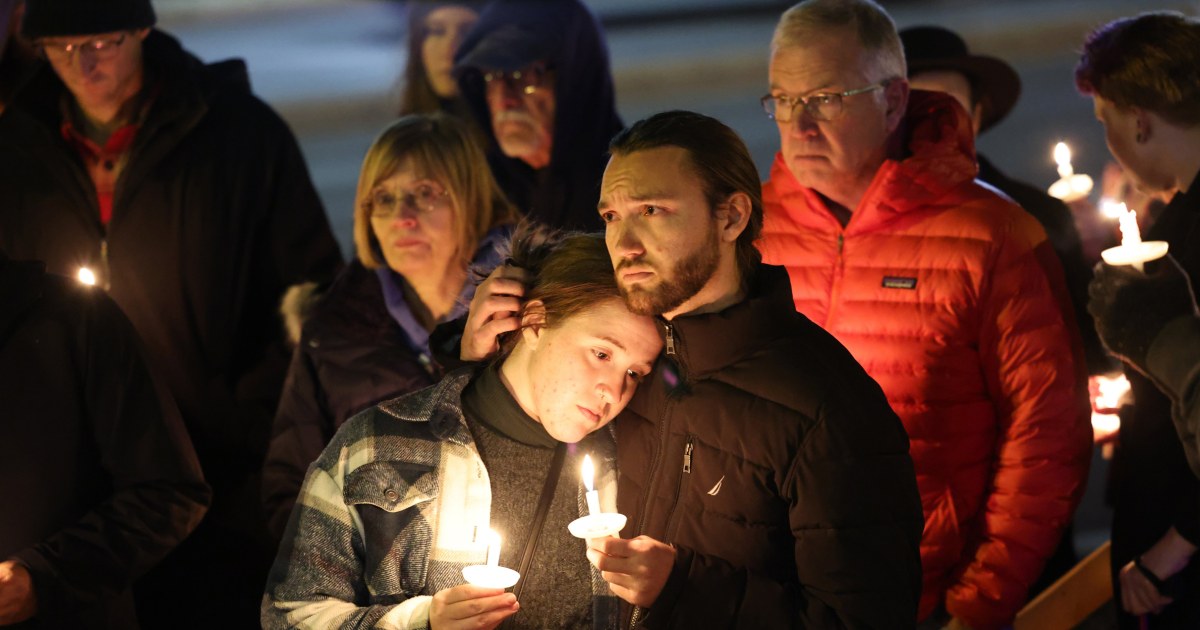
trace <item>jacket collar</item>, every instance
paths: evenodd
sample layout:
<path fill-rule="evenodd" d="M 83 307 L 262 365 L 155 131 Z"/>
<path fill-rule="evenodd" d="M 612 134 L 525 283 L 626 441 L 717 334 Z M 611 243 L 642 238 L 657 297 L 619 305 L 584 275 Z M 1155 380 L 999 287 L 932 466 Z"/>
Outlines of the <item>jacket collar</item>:
<path fill-rule="evenodd" d="M 846 230 L 847 234 L 870 231 L 900 214 L 937 203 L 953 189 L 975 179 L 977 172 L 973 135 L 968 118 L 949 96 L 939 93 L 915 90 L 910 93 L 906 117 L 895 133 L 903 137 L 899 144 L 906 149 L 903 157 L 886 160 L 877 171 L 859 207 L 855 209 Z M 808 208 L 821 210 L 834 225 L 838 225 L 817 192 L 798 184 L 788 168 L 781 153 L 777 153 L 771 172 L 769 184 L 776 198 L 803 197 Z M 804 208 L 792 203 L 783 203 L 781 211 L 793 213 L 807 212 Z"/>
<path fill-rule="evenodd" d="M 746 299 L 719 312 L 680 316 L 669 322 L 660 319 L 659 331 L 666 343 L 668 334 L 673 337 L 675 355 L 664 355 L 665 359 L 677 362 L 688 379 L 701 378 L 726 369 L 760 351 L 778 338 L 779 333 L 796 315 L 788 274 L 783 267 L 760 264 L 750 283 Z"/>
<path fill-rule="evenodd" d="M 435 385 L 429 395 L 420 397 L 402 396 L 379 404 L 378 408 L 384 413 L 402 421 L 417 423 L 428 423 L 430 430 L 437 439 L 449 441 L 464 445 L 470 444 L 472 440 L 463 414 L 461 399 L 463 390 L 473 377 L 480 365 L 472 365 L 452 372 Z M 421 405 L 412 405 L 414 400 L 421 400 Z"/>

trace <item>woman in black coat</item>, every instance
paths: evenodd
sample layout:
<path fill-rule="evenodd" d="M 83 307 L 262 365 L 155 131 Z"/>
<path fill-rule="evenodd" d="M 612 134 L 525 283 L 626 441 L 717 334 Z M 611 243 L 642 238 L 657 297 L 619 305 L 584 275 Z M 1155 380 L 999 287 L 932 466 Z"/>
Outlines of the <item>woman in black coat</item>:
<path fill-rule="evenodd" d="M 304 320 L 281 399 L 264 468 L 263 494 L 270 531 L 279 539 L 310 463 L 318 456 L 340 425 L 350 416 L 381 401 L 431 385 L 441 377 L 429 355 L 429 332 L 439 323 L 464 315 L 475 289 L 475 280 L 500 263 L 497 245 L 507 238 L 515 213 L 492 178 L 484 156 L 465 123 L 443 113 L 402 117 L 379 136 L 365 156 L 356 193 L 354 233 L 357 258 L 309 309 L 285 299 L 285 317 Z"/>

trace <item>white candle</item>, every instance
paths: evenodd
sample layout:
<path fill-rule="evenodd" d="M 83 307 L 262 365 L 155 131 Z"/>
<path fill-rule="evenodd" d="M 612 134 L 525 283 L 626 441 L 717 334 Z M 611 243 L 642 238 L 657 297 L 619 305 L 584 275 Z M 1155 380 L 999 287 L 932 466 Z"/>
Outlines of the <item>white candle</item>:
<path fill-rule="evenodd" d="M 85 285 L 92 286 L 96 286 L 96 278 L 94 272 L 87 267 L 81 267 L 78 272 L 77 277 L 78 281 Z"/>
<path fill-rule="evenodd" d="M 1057 168 L 1060 178 L 1066 179 L 1073 175 L 1073 168 L 1071 164 L 1071 152 L 1068 146 L 1065 142 L 1058 142 L 1055 146 L 1053 153 L 1054 158 L 1057 164 Z"/>
<path fill-rule="evenodd" d="M 487 533 L 487 566 L 498 567 L 501 547 L 501 538 L 498 533 L 493 530 L 489 529 Z"/>
<path fill-rule="evenodd" d="M 585 495 L 588 508 L 590 514 L 597 514 L 601 513 L 598 491 L 594 490 L 594 469 L 589 455 L 585 455 L 582 467 L 582 477 L 587 491 Z"/>

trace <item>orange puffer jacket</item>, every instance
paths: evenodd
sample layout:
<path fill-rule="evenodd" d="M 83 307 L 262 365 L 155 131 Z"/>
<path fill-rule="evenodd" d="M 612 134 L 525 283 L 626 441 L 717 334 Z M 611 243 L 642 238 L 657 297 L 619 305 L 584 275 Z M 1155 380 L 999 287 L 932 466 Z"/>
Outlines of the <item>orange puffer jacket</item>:
<path fill-rule="evenodd" d="M 919 618 L 928 616 L 944 597 L 947 611 L 979 630 L 1009 624 L 1056 544 L 1082 493 L 1089 463 L 1091 434 L 1077 328 L 1062 316 L 1067 307 L 1051 287 L 1062 283 L 1062 273 L 1038 222 L 1011 202 L 975 181 L 974 143 L 964 115 L 940 94 L 912 92 L 906 122 L 910 158 L 885 161 L 844 229 L 815 192 L 798 184 L 779 155 L 764 189 L 765 221 L 760 247 L 765 262 L 788 267 L 796 308 L 835 336 L 879 383 L 909 433 L 926 522 L 921 547 L 924 582 Z"/>

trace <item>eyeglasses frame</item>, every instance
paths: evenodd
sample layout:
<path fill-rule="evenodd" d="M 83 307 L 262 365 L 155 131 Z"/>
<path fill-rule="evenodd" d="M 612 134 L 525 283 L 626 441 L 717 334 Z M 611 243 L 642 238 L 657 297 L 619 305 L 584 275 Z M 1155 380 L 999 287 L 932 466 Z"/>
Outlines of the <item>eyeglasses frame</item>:
<path fill-rule="evenodd" d="M 420 215 L 428 215 L 445 207 L 451 191 L 439 185 L 440 191 L 431 198 L 431 207 L 426 207 L 417 201 L 417 195 L 410 191 L 404 191 L 402 195 L 397 195 L 397 202 L 392 205 L 390 211 L 386 214 L 378 214 L 375 209 L 374 194 L 364 202 L 367 213 L 369 219 L 391 220 L 401 214 L 404 208 L 412 208 Z"/>
<path fill-rule="evenodd" d="M 893 79 L 889 78 L 860 88 L 839 92 L 820 92 L 804 97 L 785 97 L 792 102 L 787 110 L 788 114 L 786 119 L 779 119 L 777 107 L 774 114 L 768 111 L 768 103 L 780 101 L 779 97 L 768 94 L 760 98 L 760 102 L 764 111 L 769 118 L 781 123 L 789 123 L 796 119 L 794 115 L 797 105 L 803 105 L 805 111 L 815 120 L 823 122 L 830 122 L 839 118 L 844 111 L 844 107 L 836 116 L 829 118 L 818 117 L 809 107 L 809 103 L 815 99 L 822 97 L 837 96 L 840 101 L 848 97 L 872 92 L 879 89 L 886 89 Z"/>
<path fill-rule="evenodd" d="M 110 50 L 115 54 L 132 33 L 124 32 L 114 38 L 95 38 L 76 44 L 70 44 L 50 45 L 43 41 L 37 42 L 37 47 L 45 58 L 69 62 L 73 61 L 77 53 L 81 54 L 85 51 L 89 51 L 98 58 L 103 59 L 112 58 L 104 55 Z"/>

